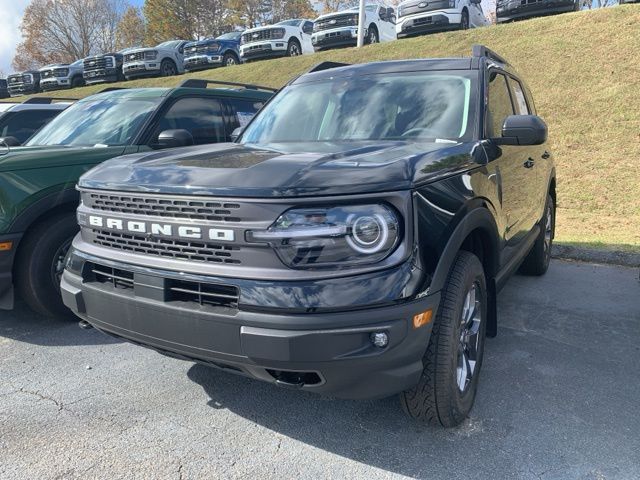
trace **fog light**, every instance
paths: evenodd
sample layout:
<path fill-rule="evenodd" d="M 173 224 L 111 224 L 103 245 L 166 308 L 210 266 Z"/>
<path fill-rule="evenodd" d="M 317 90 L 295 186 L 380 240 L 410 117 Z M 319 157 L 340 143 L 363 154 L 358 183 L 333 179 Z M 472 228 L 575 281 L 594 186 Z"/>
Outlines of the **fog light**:
<path fill-rule="evenodd" d="M 388 345 L 388 336 L 386 333 L 382 332 L 376 332 L 370 334 L 370 339 L 373 344 L 377 347 L 382 348 Z"/>

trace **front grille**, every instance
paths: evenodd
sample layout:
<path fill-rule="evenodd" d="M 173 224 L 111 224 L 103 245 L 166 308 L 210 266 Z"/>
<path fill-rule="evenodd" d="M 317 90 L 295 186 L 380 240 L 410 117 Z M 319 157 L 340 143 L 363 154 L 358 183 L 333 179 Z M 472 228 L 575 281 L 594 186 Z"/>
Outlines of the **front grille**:
<path fill-rule="evenodd" d="M 104 69 L 106 66 L 106 57 L 95 57 L 93 58 L 85 59 L 83 63 L 84 69 L 86 71 L 94 70 L 99 69 Z"/>
<path fill-rule="evenodd" d="M 127 62 L 144 60 L 145 54 L 144 50 L 140 52 L 136 52 L 131 54 L 127 54 L 125 55 L 125 59 Z"/>
<path fill-rule="evenodd" d="M 86 262 L 83 272 L 83 279 L 89 283 L 96 283 L 114 290 L 131 295 L 145 297 L 166 302 L 176 302 L 190 304 L 195 304 L 201 307 L 221 307 L 238 309 L 240 291 L 238 287 L 230 285 L 184 280 L 178 280 L 156 276 L 143 275 L 144 281 L 133 272 L 127 270 L 90 262 Z M 149 291 L 149 284 L 153 285 Z"/>
<path fill-rule="evenodd" d="M 198 262 L 206 262 L 224 264 L 240 264 L 241 262 L 236 256 L 241 249 L 237 246 L 223 245 L 201 241 L 194 242 L 159 238 L 150 238 L 145 235 L 139 235 L 128 233 L 121 233 L 98 229 L 91 229 L 93 244 L 109 248 L 152 256 Z"/>
<path fill-rule="evenodd" d="M 210 54 L 214 54 L 218 52 L 219 48 L 219 44 L 203 44 L 190 47 L 185 51 L 186 56 Z"/>
<path fill-rule="evenodd" d="M 281 35 L 282 29 L 266 29 L 255 32 L 244 34 L 242 36 L 243 43 L 249 43 L 259 41 L 277 39 L 281 39 L 284 37 Z"/>
<path fill-rule="evenodd" d="M 357 26 L 358 22 L 358 14 L 349 13 L 351 14 L 346 14 L 333 16 L 325 19 L 319 20 L 314 24 L 314 31 L 320 31 L 330 29 L 343 27 L 348 26 Z"/>
<path fill-rule="evenodd" d="M 208 220 L 222 222 L 241 222 L 241 218 L 233 213 L 242 207 L 237 203 L 232 202 L 197 200 L 182 200 L 166 198 L 140 197 L 134 195 L 104 194 L 90 193 L 83 196 L 83 200 L 88 207 L 97 210 L 128 214 L 145 215 L 155 217 L 174 218 L 198 220 Z"/>
<path fill-rule="evenodd" d="M 66 68 L 56 68 L 54 69 L 46 70 L 41 73 L 42 78 L 63 77 L 67 77 L 70 71 Z"/>

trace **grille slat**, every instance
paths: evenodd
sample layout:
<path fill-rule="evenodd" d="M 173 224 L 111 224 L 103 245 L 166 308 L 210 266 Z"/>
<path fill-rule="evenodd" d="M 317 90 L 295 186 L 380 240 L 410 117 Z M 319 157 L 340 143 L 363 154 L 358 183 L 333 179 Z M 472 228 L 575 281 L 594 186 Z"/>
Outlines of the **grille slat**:
<path fill-rule="evenodd" d="M 92 232 L 94 236 L 93 243 L 102 246 L 115 249 L 148 255 L 200 262 L 210 262 L 224 264 L 241 264 L 240 260 L 234 257 L 241 247 L 200 242 L 191 242 L 167 239 L 151 239 L 143 235 L 127 234 L 98 229 L 93 229 Z"/>
<path fill-rule="evenodd" d="M 277 40 L 283 38 L 282 31 L 281 29 L 266 29 L 251 33 L 243 34 L 242 37 L 244 43 L 248 43 L 266 40 L 270 40 L 274 39 Z"/>
<path fill-rule="evenodd" d="M 317 21 L 314 26 L 316 31 L 321 31 L 329 29 L 338 28 L 348 26 L 357 26 L 358 22 L 358 14 L 352 13 L 347 14 L 339 15 Z"/>

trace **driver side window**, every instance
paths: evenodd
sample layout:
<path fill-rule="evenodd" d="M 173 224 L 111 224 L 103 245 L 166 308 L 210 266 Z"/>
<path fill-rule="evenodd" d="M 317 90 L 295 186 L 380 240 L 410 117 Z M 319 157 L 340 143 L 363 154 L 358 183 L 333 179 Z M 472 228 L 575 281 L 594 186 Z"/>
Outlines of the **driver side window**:
<path fill-rule="evenodd" d="M 187 130 L 193 137 L 195 145 L 223 142 L 228 140 L 224 125 L 221 102 L 214 98 L 182 98 L 174 102 L 159 120 L 150 143 L 155 144 L 161 132 L 166 130 L 181 129 Z"/>

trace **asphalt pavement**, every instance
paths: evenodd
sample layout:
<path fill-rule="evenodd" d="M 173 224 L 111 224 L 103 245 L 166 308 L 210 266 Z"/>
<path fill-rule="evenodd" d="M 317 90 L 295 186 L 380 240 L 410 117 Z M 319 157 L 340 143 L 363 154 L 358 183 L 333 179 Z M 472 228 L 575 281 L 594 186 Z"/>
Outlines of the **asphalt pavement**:
<path fill-rule="evenodd" d="M 0 479 L 133 478 L 174 479 L 216 478 L 281 479 L 423 478 L 508 479 L 640 479 L 640 286 L 637 269 L 555 261 L 544 278 L 515 276 L 499 297 L 499 335 L 488 340 L 478 396 L 471 417 L 459 428 L 448 430 L 420 425 L 404 417 L 396 397 L 377 401 L 344 401 L 289 390 L 163 356 L 149 350 L 111 339 L 93 330 L 80 330 L 72 317 L 65 321 L 40 318 L 21 305 L 13 312 L 0 311 Z"/>

